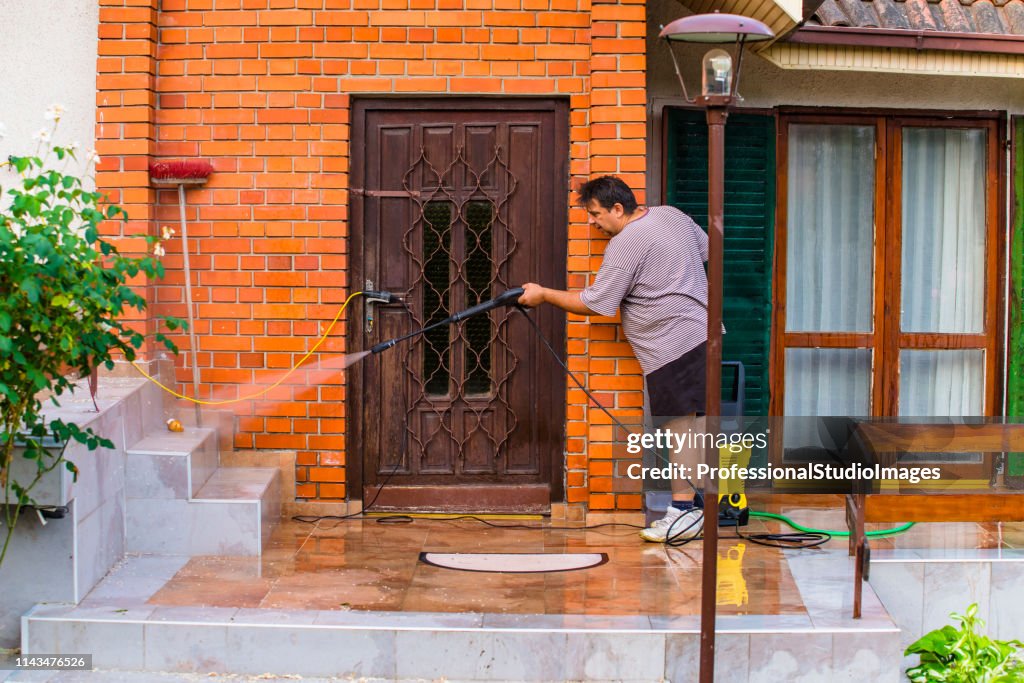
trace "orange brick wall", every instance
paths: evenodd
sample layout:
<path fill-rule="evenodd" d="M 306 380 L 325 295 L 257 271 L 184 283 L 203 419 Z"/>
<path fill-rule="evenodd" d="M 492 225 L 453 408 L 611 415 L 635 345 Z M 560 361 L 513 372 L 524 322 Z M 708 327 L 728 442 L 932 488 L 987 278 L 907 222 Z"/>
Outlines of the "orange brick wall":
<path fill-rule="evenodd" d="M 128 209 L 133 222 L 121 228 L 125 235 L 178 225 L 176 192 L 150 189 L 146 169 L 150 159 L 204 158 L 217 169 L 206 186 L 187 191 L 193 298 L 198 305 L 199 367 L 204 398 L 230 399 L 276 379 L 312 347 L 347 296 L 349 115 L 353 94 L 564 96 L 570 102 L 570 170 L 573 184 L 597 174 L 619 174 L 643 197 L 645 185 L 645 3 L 639 1 L 533 0 L 100 0 L 97 149 L 103 158 L 98 179 L 100 187 Z M 325 500 L 346 498 L 344 384 L 309 388 L 301 377 L 295 384 L 285 382 L 261 399 L 231 405 L 237 416 L 236 448 L 294 449 L 298 454 L 298 497 Z M 570 381 L 567 411 L 567 500 L 596 510 L 639 509 L 639 493 L 611 477 L 614 466 L 610 421 Z M 568 327 L 569 365 L 606 405 L 633 422 L 642 411 L 642 377 L 615 320 L 570 317 Z M 582 209 L 570 210 L 568 280 L 570 288 L 584 287 L 600 262 L 604 241 L 595 239 Z M 144 286 L 154 313 L 185 317 L 180 241 L 167 244 L 167 278 Z M 178 382 L 190 393 L 191 372 L 185 365 L 188 337 L 179 335 Z M 321 350 L 345 351 L 343 322 Z"/>

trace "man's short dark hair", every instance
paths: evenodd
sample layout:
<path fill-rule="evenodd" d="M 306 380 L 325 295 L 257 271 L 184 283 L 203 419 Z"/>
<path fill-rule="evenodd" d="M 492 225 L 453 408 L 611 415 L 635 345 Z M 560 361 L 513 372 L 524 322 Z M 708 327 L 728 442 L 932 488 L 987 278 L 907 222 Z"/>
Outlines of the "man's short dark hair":
<path fill-rule="evenodd" d="M 626 183 L 616 176 L 606 175 L 591 180 L 581 185 L 577 191 L 579 205 L 586 208 L 591 199 L 596 199 L 599 205 L 609 211 L 617 203 L 622 205 L 626 214 L 631 214 L 637 209 L 638 204 L 633 192 Z"/>

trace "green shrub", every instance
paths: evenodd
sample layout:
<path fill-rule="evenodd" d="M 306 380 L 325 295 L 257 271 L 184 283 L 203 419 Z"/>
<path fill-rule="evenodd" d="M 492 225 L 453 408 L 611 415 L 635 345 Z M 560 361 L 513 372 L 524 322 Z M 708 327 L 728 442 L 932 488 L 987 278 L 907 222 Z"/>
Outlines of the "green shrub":
<path fill-rule="evenodd" d="M 71 440 L 85 444 L 89 450 L 114 444 L 89 429 L 58 419 L 47 422 L 42 413 L 46 401 L 59 405 L 58 397 L 76 387 L 69 371 L 85 376 L 102 364 L 111 369 L 116 354 L 132 360 L 145 337 L 121 320 L 130 309 L 144 310 L 147 302 L 127 284 L 136 276 L 163 277 L 163 266 L 149 251 L 163 252 L 157 237 L 146 236 L 147 254 L 141 257 L 125 256 L 98 234 L 100 222 L 127 218 L 122 208 L 106 203 L 101 193 L 87 190 L 80 176 L 67 171 L 71 165 L 79 166 L 75 145 L 59 146 L 49 142 L 63 109 L 54 106 L 47 115 L 54 122 L 50 130 L 39 132 L 34 156 L 11 156 L 1 165 L 0 224 L 0 474 L 7 532 L 0 554 L 2 564 L 17 520 L 23 507 L 34 503 L 30 492 L 45 474 L 62 465 L 76 473 L 74 464 L 64 459 L 64 451 Z M 17 445 L 20 456 L 35 462 L 31 481 L 15 481 L 10 472 Z M 176 354 L 175 345 L 161 333 L 155 338 Z M 98 159 L 92 152 L 85 163 L 85 175 Z M 182 321 L 165 317 L 169 329 L 178 329 Z M 44 439 L 61 445 L 44 449 Z"/>
<path fill-rule="evenodd" d="M 1024 665 L 1019 658 L 1018 650 L 1023 644 L 1018 640 L 1001 641 L 991 639 L 976 631 L 985 625 L 977 616 L 978 604 L 971 604 L 964 615 L 951 613 L 951 618 L 961 623 L 959 630 L 950 624 L 925 635 L 907 648 L 904 655 L 920 654 L 920 664 L 905 671 L 909 680 L 915 683 L 943 682 L 948 683 L 1007 683 L 1024 681 Z"/>

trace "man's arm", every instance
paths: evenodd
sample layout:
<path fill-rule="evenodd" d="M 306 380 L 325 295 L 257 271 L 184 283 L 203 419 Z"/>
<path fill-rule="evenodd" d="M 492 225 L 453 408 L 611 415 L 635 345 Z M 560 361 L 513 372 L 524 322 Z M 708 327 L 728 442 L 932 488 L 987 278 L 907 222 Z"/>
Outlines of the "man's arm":
<path fill-rule="evenodd" d="M 579 292 L 574 292 L 547 288 L 535 283 L 526 283 L 522 285 L 524 293 L 518 300 L 519 304 L 532 308 L 544 303 L 552 304 L 568 312 L 581 315 L 600 315 L 582 303 Z"/>

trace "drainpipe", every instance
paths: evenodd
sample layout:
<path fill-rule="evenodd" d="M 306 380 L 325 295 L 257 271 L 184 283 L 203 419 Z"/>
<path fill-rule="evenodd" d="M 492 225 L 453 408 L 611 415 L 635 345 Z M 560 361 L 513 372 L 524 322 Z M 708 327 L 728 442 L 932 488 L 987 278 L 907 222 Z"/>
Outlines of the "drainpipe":
<path fill-rule="evenodd" d="M 1004 359 L 1002 377 L 1002 417 L 1006 418 L 1008 414 L 1008 392 L 1010 353 L 1011 261 L 1014 187 L 1012 156 L 1015 141 L 1013 119 L 1008 109 L 1006 113 L 1007 131 L 1007 143 L 1004 148 L 1005 180 L 1006 194 L 1005 198 L 1004 237 L 1005 250 L 1004 259 L 1004 330 L 1003 349 Z"/>

